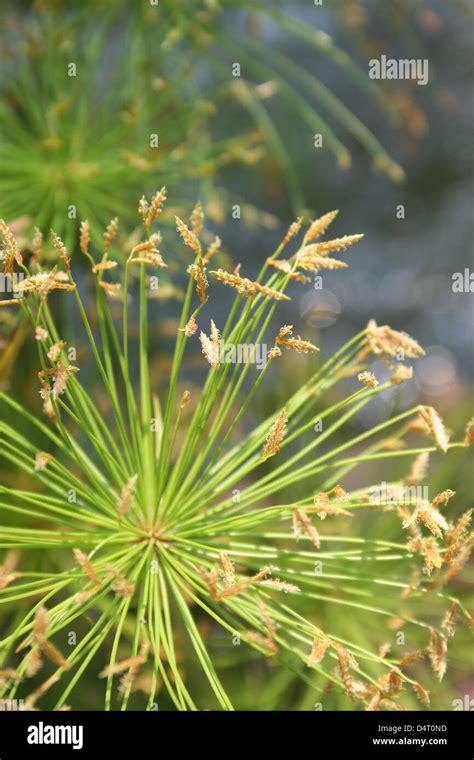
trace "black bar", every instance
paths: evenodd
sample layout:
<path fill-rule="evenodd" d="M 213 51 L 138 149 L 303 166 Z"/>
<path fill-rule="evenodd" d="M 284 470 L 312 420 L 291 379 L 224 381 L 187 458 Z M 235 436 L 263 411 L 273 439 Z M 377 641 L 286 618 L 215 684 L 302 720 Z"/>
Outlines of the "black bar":
<path fill-rule="evenodd" d="M 301 750 L 310 751 L 312 758 L 325 757 L 334 753 L 334 757 L 404 757 L 435 758 L 448 757 L 454 760 L 473 760 L 473 717 L 471 712 L 288 712 L 243 712 L 227 713 L 207 711 L 191 713 L 163 712 L 32 712 L 0 712 L 0 760 L 15 760 L 25 757 L 94 757 L 105 752 L 110 759 L 152 757 L 175 755 L 181 757 L 185 749 L 215 757 L 217 752 L 225 759 L 228 753 L 241 752 L 243 760 L 261 755 L 268 758 L 271 751 L 291 752 L 291 758 L 301 754 Z M 49 744 L 50 739 L 60 742 L 70 740 L 69 744 Z"/>

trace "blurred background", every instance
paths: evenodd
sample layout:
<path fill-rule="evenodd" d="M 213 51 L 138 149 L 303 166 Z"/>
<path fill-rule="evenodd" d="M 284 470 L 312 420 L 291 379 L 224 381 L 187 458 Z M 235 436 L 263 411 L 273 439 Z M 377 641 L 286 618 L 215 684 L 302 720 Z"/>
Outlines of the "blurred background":
<path fill-rule="evenodd" d="M 125 251 L 139 222 L 136 210 L 139 197 L 167 184 L 170 202 L 162 223 L 172 231 L 174 212 L 187 216 L 198 198 L 204 204 L 209 228 L 224 240 L 223 267 L 228 251 L 245 276 L 252 277 L 300 212 L 308 219 L 338 207 L 340 214 L 330 231 L 337 235 L 364 232 L 364 241 L 346 252 L 347 270 L 324 273 L 322 290 L 303 285 L 278 317 L 320 346 L 326 356 L 373 319 L 413 335 L 427 351 L 416 363 L 414 380 L 397 391 L 396 405 L 433 404 L 458 434 L 473 412 L 474 314 L 469 274 L 474 270 L 472 241 L 473 163 L 472 137 L 473 85 L 472 4 L 461 0 L 333 0 L 317 5 L 309 0 L 290 3 L 248 0 L 191 0 L 129 3 L 123 0 L 2 2 L 0 14 L 3 41 L 0 62 L 0 214 L 18 235 L 28 257 L 35 226 L 47 236 L 52 226 L 76 253 L 80 219 L 88 218 L 98 247 L 106 224 L 117 214 L 120 219 L 120 239 Z M 37 404 L 34 363 L 24 326 L 4 308 L 0 313 L 0 385 Z M 460 513 L 472 505 L 472 478 L 465 452 L 457 453 L 435 467 L 433 489 L 441 490 L 455 481 Z M 381 57 L 429 60 L 429 82 L 423 87 L 413 80 L 370 80 L 369 60 Z M 462 637 L 439 708 L 454 694 L 472 690 L 469 644 Z M 305 359 L 296 364 L 286 355 L 277 381 L 267 394 L 268 409 L 306 374 Z M 396 401 L 389 394 L 372 404 L 355 422 L 354 432 L 388 417 Z M 164 310 L 172 323 L 180 293 L 170 287 Z M 453 291 L 454 273 L 464 274 L 464 292 Z M 74 312 L 63 312 L 63 320 L 74 330 Z M 198 381 L 199 373 L 191 358 L 187 372 Z M 171 260 L 175 238 L 170 233 L 166 259 Z M 228 305 L 216 302 L 216 322 Z M 177 246 L 175 270 L 184 269 Z M 157 345 L 166 348 L 166 336 L 156 336 Z M 458 583 L 463 594 L 469 575 Z M 157 368 L 167 361 L 159 354 Z"/>

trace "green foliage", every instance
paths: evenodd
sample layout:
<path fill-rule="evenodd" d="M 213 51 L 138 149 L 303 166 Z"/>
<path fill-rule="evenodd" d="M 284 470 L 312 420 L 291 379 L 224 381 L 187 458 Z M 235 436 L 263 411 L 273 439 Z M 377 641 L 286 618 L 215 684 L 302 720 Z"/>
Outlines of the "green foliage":
<path fill-rule="evenodd" d="M 154 226 L 165 197 L 163 189 L 150 202 L 140 202 L 145 237 L 127 257 L 124 268 L 114 265 L 114 241 L 97 260 L 83 230 L 81 249 L 91 266 L 96 290 L 96 309 L 86 309 L 63 244 L 53 240 L 62 268 L 34 274 L 22 264 L 14 238 L 4 226 L 7 269 L 17 266 L 27 277 L 19 284 L 20 306 L 34 327 L 46 421 L 41 413 L 1 392 L 0 453 L 14 471 L 14 484 L 0 486 L 0 547 L 6 551 L 0 570 L 2 624 L 0 697 L 25 697 L 27 706 L 85 706 L 80 679 L 106 678 L 102 692 L 106 709 L 134 707 L 190 709 L 255 707 L 255 699 L 239 685 L 239 677 L 255 678 L 256 657 L 275 666 L 262 669 L 261 707 L 325 705 L 329 688 L 346 701 L 372 709 L 428 704 L 428 695 L 416 678 L 425 678 L 427 656 L 438 679 L 444 676 L 448 645 L 458 615 L 473 623 L 465 605 L 444 589 L 449 577 L 461 572 L 469 544 L 467 512 L 455 526 L 440 513 L 438 503 L 410 491 L 401 505 L 383 492 L 373 501 L 370 475 L 373 462 L 405 461 L 436 450 L 436 446 L 413 443 L 411 428 L 423 424 L 442 450 L 464 450 L 464 443 L 450 442 L 435 411 L 427 407 L 404 410 L 354 437 L 350 425 L 355 415 L 381 393 L 388 393 L 410 370 L 394 356 L 416 357 L 422 350 L 412 338 L 389 328 L 370 325 L 312 371 L 310 377 L 265 419 L 255 421 L 255 400 L 278 370 L 282 350 L 315 353 L 315 347 L 284 328 L 272 335 L 271 321 L 279 302 L 311 266 L 334 268 L 336 259 L 327 257 L 361 236 L 316 242 L 335 216 L 334 212 L 312 223 L 294 252 L 281 259 L 299 228 L 296 224 L 272 256 L 274 274 L 265 262 L 255 282 L 218 269 L 215 288 L 234 287 L 238 290 L 221 331 L 201 329 L 200 342 L 208 371 L 201 387 L 187 390 L 186 356 L 200 326 L 212 321 L 215 290 L 206 283 L 210 249 L 204 246 L 200 206 L 191 215 L 191 230 L 178 219 L 178 231 L 193 253 L 171 366 L 164 373 L 158 390 L 150 375 L 154 350 L 148 335 L 153 312 L 152 279 L 166 264 L 156 247 L 161 236 Z M 54 323 L 50 303 L 56 289 L 67 289 L 77 306 L 96 371 L 73 364 L 71 339 Z M 256 373 L 251 362 L 223 362 L 221 345 L 273 345 L 263 369 Z M 395 368 L 394 378 L 378 384 L 370 371 L 373 352 Z M 366 381 L 333 403 L 326 401 L 333 389 L 356 376 Z M 355 471 L 365 484 L 347 493 L 341 486 Z M 408 480 L 386 476 L 389 486 L 401 488 Z M 118 315 L 107 296 L 123 295 Z M 128 274 L 139 267 L 138 294 Z M 8 408 L 19 418 L 15 426 L 4 420 Z M 137 318 L 129 306 L 138 298 Z M 324 423 L 315 436 L 315 421 Z M 368 527 L 359 515 L 369 514 Z"/>

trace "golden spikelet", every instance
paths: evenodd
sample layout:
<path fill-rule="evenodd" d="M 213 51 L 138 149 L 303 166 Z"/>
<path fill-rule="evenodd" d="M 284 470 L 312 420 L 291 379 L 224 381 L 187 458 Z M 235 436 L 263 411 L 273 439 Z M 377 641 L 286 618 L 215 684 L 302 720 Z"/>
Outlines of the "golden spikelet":
<path fill-rule="evenodd" d="M 288 275 L 289 279 L 304 283 L 310 282 L 311 278 L 293 270 L 293 266 L 289 261 L 285 260 L 268 258 L 266 262 L 269 265 L 283 272 Z"/>
<path fill-rule="evenodd" d="M 314 502 L 315 506 L 321 507 L 323 509 L 327 509 L 330 505 L 330 501 L 328 492 L 318 492 L 314 497 Z"/>
<path fill-rule="evenodd" d="M 387 325 L 378 326 L 375 320 L 370 320 L 366 329 L 366 352 L 371 352 L 390 363 L 396 356 L 399 360 L 403 357 L 408 358 L 414 358 L 425 353 L 421 347 L 415 340 L 405 333 L 394 330 Z"/>
<path fill-rule="evenodd" d="M 105 291 L 107 295 L 116 298 L 121 294 L 121 283 L 112 283 L 101 280 L 98 283 L 101 288 Z"/>
<path fill-rule="evenodd" d="M 49 623 L 49 619 L 47 611 L 45 607 L 42 605 L 36 610 L 33 625 L 33 637 L 35 638 L 46 635 L 47 630 Z"/>
<path fill-rule="evenodd" d="M 337 516 L 342 516 L 353 517 L 353 514 L 349 511 L 338 506 L 334 504 L 329 503 L 323 507 L 320 503 L 315 503 L 314 506 L 308 507 L 308 511 L 316 513 L 321 520 L 325 520 L 328 515 Z"/>
<path fill-rule="evenodd" d="M 23 258 L 20 252 L 20 250 L 15 238 L 11 230 L 3 219 L 0 219 L 0 233 L 4 242 L 4 255 L 5 265 L 4 269 L 5 273 L 10 274 L 13 272 L 15 261 L 20 267 L 23 263 Z"/>
<path fill-rule="evenodd" d="M 40 648 L 36 648 L 31 650 L 28 654 L 26 658 L 26 674 L 28 677 L 32 677 L 37 674 L 43 665 L 43 660 Z"/>
<path fill-rule="evenodd" d="M 112 260 L 106 260 L 96 264 L 92 267 L 92 272 L 94 273 L 98 273 L 102 271 L 106 271 L 114 268 L 117 266 L 117 262 Z"/>
<path fill-rule="evenodd" d="M 348 493 L 341 485 L 337 484 L 333 489 L 334 494 L 337 500 L 346 503 L 351 500 L 350 499 L 350 495 Z"/>
<path fill-rule="evenodd" d="M 321 269 L 334 270 L 348 267 L 348 263 L 335 259 L 320 255 L 314 252 L 314 249 L 318 246 L 308 246 L 297 255 L 297 263 L 300 268 L 306 271 L 316 272 Z"/>
<path fill-rule="evenodd" d="M 446 632 L 447 637 L 452 638 L 455 632 L 457 620 L 459 612 L 459 603 L 456 599 L 452 603 L 450 608 L 447 612 L 441 624 L 441 628 Z"/>
<path fill-rule="evenodd" d="M 431 574 L 433 569 L 435 568 L 439 569 L 442 565 L 443 559 L 436 541 L 434 537 L 431 536 L 427 537 L 417 537 L 410 540 L 408 544 L 409 551 L 418 552 L 423 556 L 424 562 L 424 571 L 429 577 Z"/>
<path fill-rule="evenodd" d="M 32 256 L 29 262 L 39 262 L 42 255 L 43 247 L 43 235 L 41 231 L 35 226 L 34 231 L 31 243 Z"/>
<path fill-rule="evenodd" d="M 430 707 L 430 700 L 429 693 L 422 685 L 417 682 L 412 682 L 411 685 L 416 694 L 418 698 L 425 706 Z"/>
<path fill-rule="evenodd" d="M 48 640 L 46 635 L 49 624 L 49 617 L 45 606 L 40 606 L 36 611 L 33 623 L 33 639 L 44 655 L 53 662 L 66 670 L 70 668 L 70 664 L 65 659 L 59 649 L 53 643 Z"/>
<path fill-rule="evenodd" d="M 100 587 L 102 586 L 102 582 L 97 573 L 94 567 L 87 556 L 82 550 L 76 548 L 72 551 L 77 562 L 84 571 L 88 576 L 95 586 Z"/>
<path fill-rule="evenodd" d="M 80 223 L 80 249 L 83 254 L 88 254 L 88 248 L 90 240 L 90 227 L 88 222 L 89 221 L 85 220 Z"/>
<path fill-rule="evenodd" d="M 331 645 L 331 641 L 321 635 L 316 635 L 313 640 L 312 647 L 308 662 L 310 664 L 316 664 L 320 663 L 323 659 L 327 650 Z"/>
<path fill-rule="evenodd" d="M 413 378 L 413 367 L 409 366 L 398 363 L 395 369 L 390 378 L 391 384 L 400 384 L 404 382 Z"/>
<path fill-rule="evenodd" d="M 297 514 L 296 509 L 292 509 L 292 523 L 293 537 L 298 541 L 301 535 L 301 523 L 299 519 Z"/>
<path fill-rule="evenodd" d="M 70 271 L 70 259 L 65 245 L 60 237 L 52 230 L 53 244 L 55 248 L 58 252 L 60 256 L 63 261 L 66 271 Z"/>
<path fill-rule="evenodd" d="M 270 360 L 274 358 L 279 357 L 282 355 L 281 349 L 275 346 L 276 347 L 274 347 L 268 351 L 268 359 Z"/>
<path fill-rule="evenodd" d="M 192 315 L 189 319 L 185 327 L 179 329 L 184 332 L 186 337 L 190 337 L 195 334 L 198 328 L 198 325 L 195 319 L 194 315 Z"/>
<path fill-rule="evenodd" d="M 449 436 L 444 426 L 442 419 L 436 410 L 430 406 L 419 406 L 417 409 L 419 417 L 425 425 L 431 436 L 435 441 L 439 449 L 445 453 L 447 452 L 449 444 Z"/>
<path fill-rule="evenodd" d="M 142 242 L 136 245 L 132 250 L 129 258 L 126 264 L 149 264 L 161 267 L 167 267 L 167 265 L 164 261 L 157 246 L 161 240 L 161 235 L 158 233 L 153 233 L 147 241 Z"/>
<path fill-rule="evenodd" d="M 436 629 L 430 628 L 430 640 L 428 648 L 428 653 L 433 671 L 434 671 L 440 681 L 441 681 L 446 671 L 447 663 L 447 638 L 435 630 Z"/>
<path fill-rule="evenodd" d="M 352 699 L 354 695 L 353 682 L 349 669 L 349 664 L 350 660 L 348 651 L 340 643 L 336 643 L 335 645 L 337 657 L 338 658 L 339 670 L 346 692 Z"/>
<path fill-rule="evenodd" d="M 147 213 L 146 217 L 145 222 L 146 227 L 149 227 L 161 212 L 167 196 L 166 193 L 166 187 L 163 186 L 160 190 L 156 192 L 151 201 L 150 205 L 146 207 Z"/>
<path fill-rule="evenodd" d="M 257 585 L 270 588 L 274 590 L 282 591 L 285 593 L 292 593 L 297 592 L 300 590 L 297 585 L 286 581 L 283 581 L 277 578 L 270 578 L 256 581 Z"/>
<path fill-rule="evenodd" d="M 147 222 L 147 218 L 149 207 L 148 201 L 146 200 L 145 196 L 142 196 L 139 202 L 138 209 L 139 212 L 142 218 L 143 223 L 146 227 Z"/>
<path fill-rule="evenodd" d="M 156 234 L 151 235 L 149 239 L 140 243 L 133 247 L 130 256 L 133 257 L 129 260 L 138 262 L 142 260 L 145 262 L 149 261 L 149 255 L 153 254 L 159 258 L 162 266 L 166 266 L 160 256 L 158 256 L 159 252 L 157 245 L 161 242 L 161 237 L 157 232 Z"/>
<path fill-rule="evenodd" d="M 319 549 L 320 547 L 320 538 L 319 534 L 317 530 L 306 513 L 302 509 L 294 508 L 293 512 L 296 516 L 297 519 L 311 540 L 314 545 Z"/>
<path fill-rule="evenodd" d="M 183 409 L 188 403 L 191 397 L 191 394 L 189 390 L 185 390 L 182 394 L 180 402 L 180 409 Z"/>
<path fill-rule="evenodd" d="M 186 246 L 190 247 L 196 255 L 201 255 L 201 246 L 198 238 L 187 226 L 180 218 L 176 216 L 175 218 L 176 224 L 177 229 Z"/>
<path fill-rule="evenodd" d="M 351 234 L 353 235 L 348 235 L 328 241 L 321 242 L 306 246 L 306 250 L 310 249 L 312 254 L 322 257 L 331 252 L 343 250 L 361 240 L 365 236 L 362 234 Z"/>
<path fill-rule="evenodd" d="M 224 578 L 224 582 L 227 587 L 232 586 L 235 582 L 235 572 L 233 564 L 230 558 L 226 552 L 220 550 L 219 556 L 222 568 Z"/>
<path fill-rule="evenodd" d="M 121 491 L 118 507 L 118 516 L 121 521 L 123 518 L 130 508 L 132 501 L 133 492 L 135 488 L 138 479 L 138 475 L 136 474 L 131 476 L 127 482 L 123 487 Z"/>
<path fill-rule="evenodd" d="M 378 381 L 375 376 L 375 374 L 369 371 L 364 371 L 358 374 L 358 380 L 369 388 L 374 388 L 379 385 Z"/>
<path fill-rule="evenodd" d="M 211 326 L 210 337 L 207 337 L 205 333 L 201 331 L 200 334 L 200 340 L 202 348 L 202 352 L 211 366 L 216 370 L 220 365 L 220 343 L 219 332 L 213 320 L 211 320 Z"/>
<path fill-rule="evenodd" d="M 199 200 L 195 206 L 191 214 L 190 219 L 192 232 L 198 239 L 201 233 L 204 219 L 204 215 L 201 202 Z"/>
<path fill-rule="evenodd" d="M 282 441 L 285 433 L 288 420 L 285 409 L 282 409 L 277 419 L 270 429 L 264 444 L 262 454 L 262 459 L 264 460 L 279 453 Z"/>
<path fill-rule="evenodd" d="M 206 274 L 206 269 L 201 258 L 199 258 L 197 263 L 193 264 L 188 267 L 187 271 L 196 283 L 196 292 L 201 303 L 205 304 L 208 300 L 208 296 L 205 294 L 208 286 L 208 282 Z"/>
<path fill-rule="evenodd" d="M 115 579 L 111 585 L 111 589 L 120 597 L 124 598 L 131 595 L 134 591 L 134 587 L 128 579 L 126 574 L 118 571 L 114 568 L 110 566 L 107 567 L 112 573 L 115 577 Z"/>
<path fill-rule="evenodd" d="M 380 704 L 382 700 L 382 694 L 380 690 L 376 690 L 375 694 L 374 695 L 369 702 L 367 707 L 367 711 L 378 711 L 380 707 Z"/>
<path fill-rule="evenodd" d="M 464 616 L 465 614 L 466 621 L 471 631 L 474 632 L 474 617 L 470 615 L 470 613 L 466 611 L 465 610 Z"/>
<path fill-rule="evenodd" d="M 218 571 L 216 567 L 214 567 L 209 571 L 202 567 L 198 566 L 197 570 L 203 579 L 206 583 L 208 587 L 209 592 L 212 599 L 217 600 L 218 596 L 217 583 L 219 576 Z"/>
<path fill-rule="evenodd" d="M 232 585 L 225 587 L 222 591 L 218 593 L 217 598 L 219 601 L 223 598 L 235 596 L 245 590 L 252 584 L 262 580 L 273 571 L 270 566 L 266 566 L 257 572 L 254 576 L 248 577 L 244 577 L 235 581 Z"/>
<path fill-rule="evenodd" d="M 52 394 L 54 401 L 65 391 L 67 382 L 70 375 L 79 372 L 79 368 L 72 365 L 65 365 L 60 361 L 58 361 L 55 367 L 47 370 L 46 371 L 47 376 L 53 379 L 53 385 Z M 44 373 L 42 370 L 38 375 L 43 386 L 41 392 L 42 399 L 48 399 L 50 394 L 50 388 L 44 378 Z"/>
<path fill-rule="evenodd" d="M 221 269 L 210 272 L 216 279 L 231 287 L 236 288 L 239 293 L 245 296 L 252 297 L 259 293 L 276 300 L 290 300 L 290 298 L 281 292 L 260 284 L 249 279 L 241 277 L 239 274 L 226 272 Z"/>
<path fill-rule="evenodd" d="M 53 399 L 57 399 L 59 395 L 63 394 L 66 388 L 66 385 L 70 375 L 79 372 L 79 368 L 72 365 L 64 365 L 62 362 L 58 361 L 54 369 L 49 372 L 54 379 L 53 390 Z"/>
<path fill-rule="evenodd" d="M 446 543 L 448 548 L 444 556 L 444 560 L 446 563 L 450 563 L 458 552 L 466 543 L 470 539 L 470 535 L 466 535 L 466 531 L 471 522 L 473 510 L 469 510 L 463 514 L 455 525 L 450 525 L 446 535 Z"/>
<path fill-rule="evenodd" d="M 442 514 L 434 507 L 427 503 L 419 502 L 408 520 L 403 523 L 403 528 L 408 528 L 412 523 L 421 522 L 438 538 L 442 538 L 443 530 L 448 530 L 448 523 Z"/>
<path fill-rule="evenodd" d="M 121 661 L 110 664 L 107 666 L 100 672 L 99 677 L 102 678 L 122 673 L 127 670 L 139 667 L 146 662 L 148 655 L 148 646 L 146 643 L 141 646 L 140 652 L 136 655 L 131 656 Z"/>
<path fill-rule="evenodd" d="M 66 342 L 61 340 L 54 344 L 50 347 L 47 353 L 48 358 L 53 362 L 57 361 L 61 353 L 66 346 Z"/>
<path fill-rule="evenodd" d="M 296 338 L 292 337 L 291 338 L 293 326 L 291 325 L 284 325 L 280 330 L 276 338 L 276 343 L 283 346 L 288 349 L 293 349 L 300 353 L 300 352 L 305 353 L 319 351 L 319 348 L 308 341 L 301 339 L 298 335 Z"/>
<path fill-rule="evenodd" d="M 468 561 L 470 557 L 472 546 L 467 545 L 460 548 L 456 547 L 456 551 L 446 552 L 443 558 L 444 562 L 448 564 L 449 566 L 446 571 L 443 578 L 439 581 L 439 585 L 443 585 L 449 582 L 460 573 Z"/>
<path fill-rule="evenodd" d="M 425 478 L 427 473 L 429 462 L 429 452 L 421 452 L 412 463 L 410 474 L 404 478 L 404 483 L 409 486 L 417 484 Z"/>
<path fill-rule="evenodd" d="M 379 648 L 379 657 L 383 659 L 387 656 L 391 650 L 391 646 L 390 642 L 384 642 Z"/>
<path fill-rule="evenodd" d="M 467 424 L 465 431 L 464 445 L 469 446 L 474 442 L 474 416 Z"/>
<path fill-rule="evenodd" d="M 353 517 L 352 513 L 330 502 L 329 494 L 334 493 L 336 500 L 343 503 L 347 503 L 350 499 L 349 495 L 342 486 L 337 485 L 329 492 L 319 492 L 314 497 L 314 505 L 307 508 L 307 511 L 314 512 L 323 520 L 329 515 L 336 515 Z"/>
<path fill-rule="evenodd" d="M 281 243 L 281 247 L 283 247 L 294 237 L 299 233 L 301 226 L 303 218 L 299 216 L 296 221 L 292 222 L 288 229 L 286 234 Z"/>
<path fill-rule="evenodd" d="M 320 237 L 331 224 L 338 214 L 338 210 L 333 210 L 312 221 L 304 236 L 304 242 L 308 243 Z"/>
<path fill-rule="evenodd" d="M 3 562 L 0 566 L 0 590 L 5 588 L 17 577 L 17 573 L 14 572 L 17 566 L 19 559 L 19 552 L 16 550 L 9 550 L 5 556 Z"/>
<path fill-rule="evenodd" d="M 105 250 L 108 254 L 112 243 L 116 236 L 118 228 L 118 224 L 119 222 L 118 217 L 114 217 L 107 226 L 104 235 L 104 242 Z"/>
<path fill-rule="evenodd" d="M 424 658 L 426 654 L 424 650 L 419 649 L 405 655 L 400 661 L 400 667 L 405 667 Z"/>
<path fill-rule="evenodd" d="M 278 653 L 278 647 L 276 643 L 270 636 L 266 636 L 258 632 L 254 631 L 249 631 L 244 635 L 248 641 L 256 644 L 263 648 L 265 656 L 272 656 Z"/>
<path fill-rule="evenodd" d="M 206 252 L 203 257 L 203 262 L 205 263 L 209 262 L 212 257 L 220 250 L 222 243 L 221 239 L 217 235 L 209 246 Z"/>
<path fill-rule="evenodd" d="M 267 578 L 272 572 L 273 568 L 270 566 L 265 566 L 252 576 L 243 577 L 237 580 L 234 575 L 234 581 L 225 586 L 223 590 L 217 591 L 217 583 L 219 576 L 217 569 L 215 567 L 209 572 L 201 568 L 197 568 L 208 585 L 211 597 L 219 601 L 225 598 L 236 596 L 253 584 L 263 585 Z M 274 589 L 282 591 L 298 591 L 299 589 L 294 585 L 278 579 L 270 579 L 272 583 L 265 584 Z M 227 564 L 224 571 L 228 576 L 229 583 L 232 577 L 228 557 L 223 561 Z"/>
<path fill-rule="evenodd" d="M 447 489 L 435 496 L 431 503 L 433 507 L 439 507 L 442 503 L 445 507 L 449 500 L 454 496 L 456 492 L 449 489 Z"/>
<path fill-rule="evenodd" d="M 279 259 L 267 258 L 266 263 L 271 266 L 287 274 L 291 272 L 292 268 L 291 262 L 287 260 Z"/>
<path fill-rule="evenodd" d="M 72 283 L 68 282 L 68 277 L 66 273 L 57 271 L 55 269 L 49 272 L 39 273 L 26 278 L 16 283 L 14 287 L 15 292 L 23 293 L 30 292 L 36 292 L 42 301 L 45 301 L 50 292 L 58 289 L 72 291 L 76 289 L 76 285 Z M 13 299 L 14 303 L 17 299 Z"/>
<path fill-rule="evenodd" d="M 35 457 L 35 463 L 34 467 L 35 471 L 39 472 L 45 470 L 47 466 L 53 457 L 50 453 L 46 452 L 38 452 Z"/>
<path fill-rule="evenodd" d="M 379 683 L 382 687 L 385 695 L 391 697 L 398 694 L 401 691 L 403 682 L 400 671 L 393 667 L 387 675 L 383 676 L 379 679 Z"/>

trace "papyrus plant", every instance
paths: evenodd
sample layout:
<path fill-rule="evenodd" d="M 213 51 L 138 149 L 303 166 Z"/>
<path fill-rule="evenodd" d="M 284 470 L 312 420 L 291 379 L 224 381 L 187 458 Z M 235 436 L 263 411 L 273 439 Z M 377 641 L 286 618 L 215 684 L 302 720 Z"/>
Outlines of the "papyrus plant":
<path fill-rule="evenodd" d="M 174 357 L 159 388 L 151 379 L 150 321 L 159 318 L 151 287 L 167 263 L 166 247 L 156 226 L 166 195 L 164 188 L 149 201 L 139 201 L 144 236 L 120 266 L 114 258 L 113 226 L 106 231 L 103 250 L 92 250 L 87 223 L 82 224 L 80 248 L 90 265 L 96 288 L 96 307 L 85 307 L 68 252 L 58 235 L 51 236 L 58 263 L 51 271 L 28 271 L 8 226 L 2 223 L 6 270 L 23 272 L 14 297 L 2 307 L 23 309 L 32 324 L 39 358 L 39 387 L 44 413 L 0 393 L 1 408 L 15 410 L 18 427 L 0 421 L 1 454 L 14 473 L 10 485 L 0 486 L 1 609 L 0 698 L 23 698 L 25 708 L 84 706 L 80 678 L 93 679 L 107 709 L 119 707 L 239 708 L 239 690 L 226 689 L 208 633 L 217 629 L 223 636 L 236 668 L 249 667 L 249 652 L 274 661 L 273 678 L 282 672 L 302 679 L 320 702 L 330 686 L 346 694 L 357 707 L 397 709 L 415 696 L 428 706 L 430 695 L 409 669 L 426 655 L 440 679 L 446 669 L 447 647 L 458 614 L 472 621 L 464 606 L 443 589 L 447 581 L 461 570 L 470 548 L 468 512 L 455 523 L 448 518 L 451 489 L 428 500 L 415 492 L 393 498 L 387 490 L 374 500 L 368 466 L 402 458 L 408 461 L 405 479 L 385 477 L 391 490 L 418 484 L 425 477 L 428 453 L 467 445 L 474 435 L 471 423 L 464 443 L 451 443 L 440 417 L 432 407 L 409 408 L 354 436 L 351 421 L 374 397 L 411 378 L 410 361 L 423 351 L 416 341 L 403 333 L 371 323 L 321 364 L 310 336 L 295 336 L 290 325 L 275 325 L 276 308 L 314 272 L 347 266 L 336 254 L 360 239 L 360 234 L 320 241 L 336 214 L 331 212 L 311 223 L 297 246 L 302 221 L 295 222 L 254 280 L 212 266 L 219 238 L 204 246 L 203 213 L 198 203 L 188 226 L 178 218 L 176 226 L 190 256 L 187 288 L 175 337 Z M 283 351 L 299 362 L 302 351 L 315 359 L 312 374 L 266 419 L 257 420 L 256 401 L 278 371 Z M 337 621 L 342 612 L 359 623 L 397 618 L 411 630 L 418 647 L 386 648 L 386 630 L 379 633 L 381 649 L 365 646 L 360 636 L 340 637 Z M 73 362 L 73 338 L 59 330 L 52 313 L 57 288 L 77 306 L 95 369 Z M 250 361 L 229 363 L 223 346 L 268 345 L 266 365 L 258 371 Z M 190 387 L 185 358 L 195 345 L 207 374 L 200 388 Z M 388 379 L 379 383 L 371 365 L 374 357 L 385 361 Z M 356 468 L 365 476 L 367 485 L 349 490 L 346 482 Z M 363 512 L 375 523 L 368 538 L 356 527 Z M 229 303 L 225 320 L 217 319 L 219 302 Z M 99 401 L 105 394 L 110 411 L 102 411 Z M 420 445 L 410 442 L 411 436 L 422 435 Z M 351 391 L 334 395 L 339 384 Z M 138 287 L 130 273 L 138 271 Z"/>

